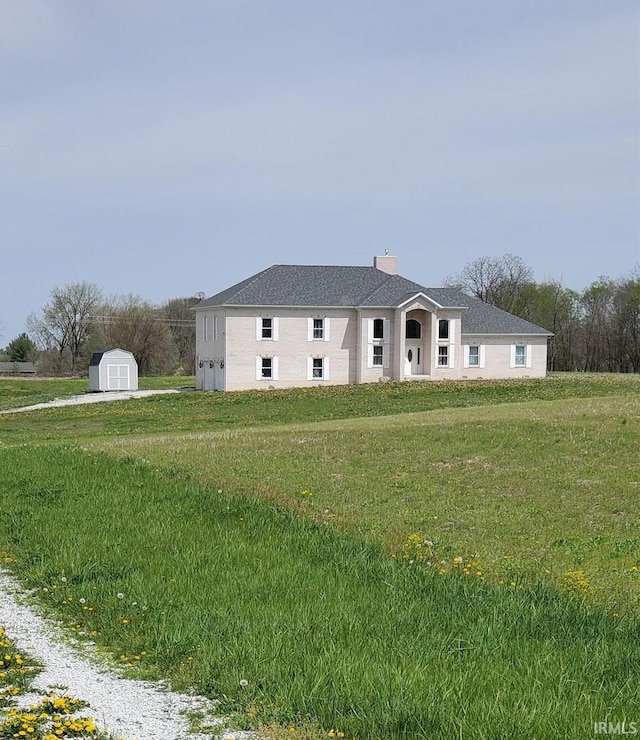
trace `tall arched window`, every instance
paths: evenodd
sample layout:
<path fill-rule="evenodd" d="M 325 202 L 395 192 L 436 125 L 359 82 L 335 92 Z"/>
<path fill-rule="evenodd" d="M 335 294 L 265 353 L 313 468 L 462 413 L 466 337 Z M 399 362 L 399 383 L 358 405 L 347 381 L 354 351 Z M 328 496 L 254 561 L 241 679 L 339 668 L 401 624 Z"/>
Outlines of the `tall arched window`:
<path fill-rule="evenodd" d="M 406 322 L 406 339 L 421 339 L 421 326 L 420 322 L 414 319 L 408 319 Z"/>

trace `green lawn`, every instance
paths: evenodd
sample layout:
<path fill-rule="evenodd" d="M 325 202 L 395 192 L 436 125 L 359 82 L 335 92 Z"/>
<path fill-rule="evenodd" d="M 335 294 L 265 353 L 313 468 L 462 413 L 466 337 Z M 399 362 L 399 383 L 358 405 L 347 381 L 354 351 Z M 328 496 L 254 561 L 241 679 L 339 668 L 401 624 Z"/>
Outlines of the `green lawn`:
<path fill-rule="evenodd" d="M 223 709 L 248 726 L 270 726 L 272 736 L 323 737 L 333 728 L 351 738 L 581 738 L 591 736 L 595 721 L 636 720 L 640 656 L 640 515 L 638 511 L 640 420 L 639 378 L 575 376 L 523 383 L 411 384 L 238 394 L 191 394 L 0 416 L 0 548 L 16 574 L 77 633 L 84 632 L 136 672 L 167 678 L 221 700 Z"/>

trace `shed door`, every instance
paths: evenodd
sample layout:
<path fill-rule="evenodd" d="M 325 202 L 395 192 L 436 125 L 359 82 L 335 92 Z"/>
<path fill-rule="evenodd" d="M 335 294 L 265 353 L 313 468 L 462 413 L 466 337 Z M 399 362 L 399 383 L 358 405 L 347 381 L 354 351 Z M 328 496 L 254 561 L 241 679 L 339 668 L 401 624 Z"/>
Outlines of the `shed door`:
<path fill-rule="evenodd" d="M 107 390 L 128 390 L 130 386 L 129 379 L 129 365 L 126 364 L 122 365 L 109 364 L 107 367 L 107 373 L 108 383 Z"/>

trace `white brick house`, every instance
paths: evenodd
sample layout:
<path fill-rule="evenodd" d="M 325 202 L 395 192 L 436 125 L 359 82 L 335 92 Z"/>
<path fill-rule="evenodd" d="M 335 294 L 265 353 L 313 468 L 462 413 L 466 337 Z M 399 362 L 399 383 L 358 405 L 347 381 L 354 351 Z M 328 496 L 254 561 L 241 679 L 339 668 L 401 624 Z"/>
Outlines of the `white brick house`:
<path fill-rule="evenodd" d="M 427 288 L 398 275 L 395 256 L 374 257 L 374 267 L 283 265 L 273 266 L 205 300 L 196 305 L 196 387 L 201 390 L 238 390 L 256 388 L 279 388 L 376 382 L 382 380 L 419 380 L 544 377 L 546 370 L 548 331 L 451 288 Z"/>

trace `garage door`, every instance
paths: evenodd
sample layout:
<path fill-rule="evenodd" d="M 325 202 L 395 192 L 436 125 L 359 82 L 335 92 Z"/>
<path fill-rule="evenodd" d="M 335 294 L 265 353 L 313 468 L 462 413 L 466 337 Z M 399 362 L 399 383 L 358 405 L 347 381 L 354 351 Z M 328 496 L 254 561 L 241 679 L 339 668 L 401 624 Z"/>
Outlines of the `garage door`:
<path fill-rule="evenodd" d="M 128 390 L 130 386 L 129 381 L 129 365 L 123 365 L 109 364 L 107 367 L 108 390 Z"/>

